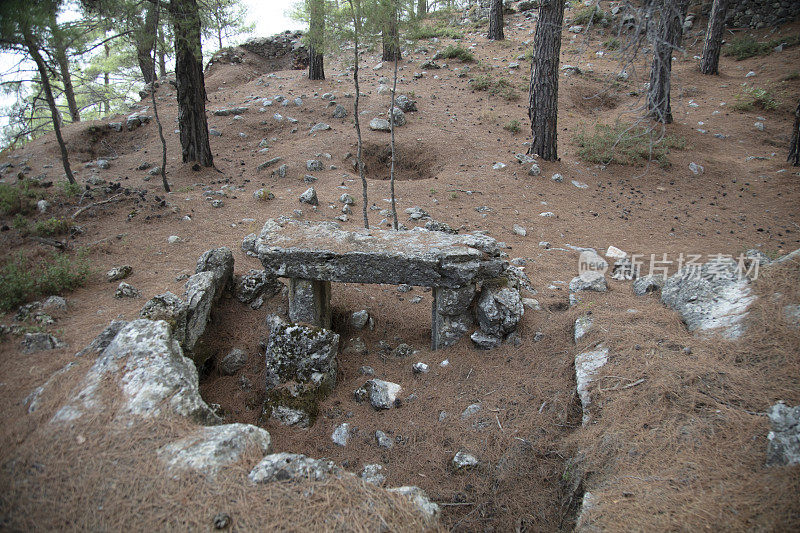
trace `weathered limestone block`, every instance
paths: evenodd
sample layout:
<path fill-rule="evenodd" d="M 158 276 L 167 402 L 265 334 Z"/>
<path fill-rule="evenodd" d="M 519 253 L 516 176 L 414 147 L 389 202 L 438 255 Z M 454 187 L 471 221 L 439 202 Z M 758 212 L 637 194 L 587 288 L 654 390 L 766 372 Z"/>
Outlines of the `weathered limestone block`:
<path fill-rule="evenodd" d="M 289 285 L 289 317 L 291 321 L 308 323 L 321 328 L 330 329 L 331 325 L 331 310 L 330 303 L 331 287 L 329 281 L 310 280 L 291 278 Z"/>
<path fill-rule="evenodd" d="M 747 310 L 756 297 L 751 292 L 748 278 L 740 275 L 737 262 L 731 258 L 719 257 L 704 264 L 699 268 L 685 267 L 666 280 L 661 292 L 662 302 L 679 313 L 690 331 L 701 331 L 721 330 L 723 338 L 733 339 L 738 338 L 744 330 L 742 320 L 747 314 Z"/>
<path fill-rule="evenodd" d="M 152 298 L 145 304 L 140 312 L 140 317 L 152 320 L 163 320 L 167 322 L 172 329 L 175 339 L 186 349 L 185 342 L 187 323 L 187 315 L 188 309 L 185 302 L 177 296 L 168 291 L 164 294 L 158 295 Z"/>
<path fill-rule="evenodd" d="M 59 409 L 53 418 L 53 422 L 73 422 L 88 413 L 94 413 L 113 407 L 117 409 L 116 418 L 126 424 L 131 424 L 138 418 L 158 417 L 165 409 L 204 424 L 219 424 L 219 419 L 200 396 L 197 370 L 192 361 L 185 357 L 167 322 L 138 319 L 125 324 L 98 357 L 96 361 L 67 403 Z"/>
<path fill-rule="evenodd" d="M 207 272 L 212 272 L 216 279 L 215 289 L 216 287 L 215 300 L 219 298 L 222 292 L 231 286 L 234 267 L 234 259 L 231 250 L 226 247 L 222 247 L 216 249 L 208 250 L 198 259 L 196 267 L 196 273 Z"/>
<path fill-rule="evenodd" d="M 524 314 L 524 307 L 518 290 L 510 287 L 498 286 L 494 284 L 485 284 L 478 299 L 476 309 L 476 319 L 483 334 L 502 340 L 515 331 L 519 322 Z"/>
<path fill-rule="evenodd" d="M 301 454 L 285 453 L 276 453 L 265 456 L 253 469 L 248 476 L 249 480 L 254 483 L 268 483 L 278 481 L 290 481 L 304 480 L 321 481 L 331 477 L 341 477 L 344 473 L 333 461 L 314 459 Z"/>
<path fill-rule="evenodd" d="M 157 455 L 167 466 L 169 470 L 177 475 L 183 471 L 193 471 L 212 478 L 222 469 L 239 461 L 245 454 L 254 450 L 260 454 L 269 454 L 271 449 L 271 436 L 266 430 L 248 424 L 237 423 L 206 427 L 202 427 L 180 440 L 170 443 L 158 450 Z"/>
<path fill-rule="evenodd" d="M 266 350 L 266 387 L 267 395 L 265 407 L 265 416 L 271 416 L 284 423 L 303 425 L 313 424 L 318 412 L 318 403 L 332 391 L 336 384 L 336 376 L 338 365 L 337 357 L 339 342 L 339 336 L 330 330 L 285 322 L 276 316 L 269 317 L 270 334 Z"/>
<path fill-rule="evenodd" d="M 401 232 L 375 229 L 352 232 L 343 230 L 333 223 L 312 224 L 286 219 L 270 219 L 265 224 L 258 239 L 242 244 L 257 254 L 265 268 L 282 277 L 354 283 L 381 283 L 456 288 L 474 283 L 478 280 L 496 277 L 502 273 L 504 265 L 497 242 L 490 237 L 479 235 L 453 235 L 416 228 Z"/>
<path fill-rule="evenodd" d="M 468 285 L 461 288 L 452 289 L 439 287 L 433 288 L 431 348 L 435 350 L 453 345 L 470 330 L 473 328 L 473 320 L 470 308 L 476 292 L 475 285 Z"/>

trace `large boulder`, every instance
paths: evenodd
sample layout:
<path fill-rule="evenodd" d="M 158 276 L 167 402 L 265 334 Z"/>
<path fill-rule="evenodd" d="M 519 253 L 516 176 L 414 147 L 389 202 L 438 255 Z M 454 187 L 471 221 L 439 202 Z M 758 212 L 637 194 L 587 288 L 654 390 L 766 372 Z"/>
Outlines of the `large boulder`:
<path fill-rule="evenodd" d="M 223 290 L 230 288 L 234 269 L 234 259 L 231 250 L 225 247 L 209 250 L 202 254 L 197 262 L 196 269 L 196 273 L 207 272 L 211 272 L 214 274 L 216 281 L 215 285 L 216 289 L 215 299 L 219 297 Z"/>
<path fill-rule="evenodd" d="M 251 269 L 248 273 L 235 279 L 235 296 L 240 302 L 249 304 L 255 308 L 259 308 L 264 300 L 276 295 L 282 290 L 283 284 L 274 276 L 264 270 L 259 270 Z"/>
<path fill-rule="evenodd" d="M 756 299 L 751 293 L 749 280 L 741 274 L 736 261 L 731 258 L 718 257 L 700 266 L 686 266 L 667 279 L 661 291 L 662 302 L 679 313 L 690 331 L 699 332 L 719 330 L 724 338 L 734 339 L 739 337 L 743 331 L 742 319 L 746 316 L 749 305 Z"/>
<path fill-rule="evenodd" d="M 68 402 L 57 411 L 52 420 L 55 423 L 76 421 L 85 415 L 115 408 L 115 418 L 126 425 L 132 425 L 137 419 L 156 417 L 167 411 L 203 424 L 215 424 L 220 422 L 218 417 L 200 396 L 197 370 L 191 360 L 185 357 L 167 322 L 138 319 L 124 325 L 99 356 Z"/>
<path fill-rule="evenodd" d="M 162 447 L 157 453 L 159 459 L 165 463 L 170 471 L 177 475 L 182 471 L 193 471 L 211 477 L 215 476 L 220 470 L 241 460 L 244 455 L 253 452 L 259 454 L 269 454 L 271 447 L 271 438 L 266 430 L 247 424 L 236 423 L 199 428 L 186 437 Z"/>
<path fill-rule="evenodd" d="M 270 333 L 266 351 L 266 393 L 265 414 L 285 422 L 287 410 L 302 414 L 295 423 L 305 426 L 313 424 L 318 413 L 318 403 L 328 395 L 335 387 L 338 364 L 337 357 L 340 337 L 332 331 L 320 328 L 285 322 L 277 316 L 269 316 Z"/>
<path fill-rule="evenodd" d="M 585 425 L 590 421 L 590 414 L 589 409 L 591 402 L 590 387 L 599 369 L 608 362 L 609 349 L 600 345 L 594 350 L 578 354 L 575 359 L 575 370 L 577 390 L 581 403 L 583 412 L 582 420 L 582 424 Z"/>

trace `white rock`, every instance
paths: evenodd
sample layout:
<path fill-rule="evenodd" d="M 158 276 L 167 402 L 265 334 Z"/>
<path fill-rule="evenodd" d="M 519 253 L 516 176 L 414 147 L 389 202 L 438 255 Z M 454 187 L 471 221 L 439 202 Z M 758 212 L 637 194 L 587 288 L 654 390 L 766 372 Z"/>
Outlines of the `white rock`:
<path fill-rule="evenodd" d="M 617 260 L 627 258 L 628 254 L 622 250 L 614 246 L 609 246 L 605 254 L 605 256 L 611 259 Z"/>
<path fill-rule="evenodd" d="M 583 411 L 582 424 L 585 425 L 590 421 L 589 407 L 591 403 L 589 388 L 599 369 L 606 364 L 608 360 L 609 350 L 601 345 L 595 350 L 582 353 L 576 356 L 575 361 L 575 367 L 577 387 L 577 391 L 581 401 Z"/>

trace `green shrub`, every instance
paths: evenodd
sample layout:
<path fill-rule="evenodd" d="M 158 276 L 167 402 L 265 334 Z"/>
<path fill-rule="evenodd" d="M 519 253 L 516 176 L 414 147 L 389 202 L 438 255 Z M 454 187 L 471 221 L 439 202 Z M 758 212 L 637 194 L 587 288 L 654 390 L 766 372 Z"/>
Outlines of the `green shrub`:
<path fill-rule="evenodd" d="M 575 136 L 574 140 L 578 147 L 578 156 L 587 162 L 603 164 L 615 163 L 625 165 L 643 165 L 650 161 L 656 162 L 663 168 L 668 168 L 670 164 L 667 157 L 671 149 L 684 149 L 686 140 L 670 135 L 662 136 L 651 128 L 640 126 L 631 127 L 619 122 L 613 125 L 596 124 L 592 133 L 582 131 Z"/>
<path fill-rule="evenodd" d="M 28 233 L 30 226 L 30 222 L 25 216 L 20 213 L 17 213 L 12 223 L 12 227 L 18 230 L 23 233 Z"/>
<path fill-rule="evenodd" d="M 451 44 L 446 47 L 440 54 L 442 58 L 447 59 L 458 59 L 464 62 L 470 62 L 474 61 L 474 57 L 472 53 L 466 48 L 460 45 L 453 45 Z"/>
<path fill-rule="evenodd" d="M 15 184 L 8 184 L 0 183 L 0 215 L 28 214 L 34 211 L 36 206 L 36 200 L 43 196 L 40 192 L 33 190 L 35 185 L 29 180 L 22 180 Z"/>
<path fill-rule="evenodd" d="M 737 61 L 757 56 L 765 56 L 771 54 L 776 47 L 784 43 L 788 48 L 800 44 L 800 34 L 796 35 L 783 38 L 778 38 L 765 42 L 759 42 L 751 35 L 745 35 L 735 39 L 725 46 L 723 53 L 726 56 L 734 57 Z"/>
<path fill-rule="evenodd" d="M 47 258 L 34 263 L 20 252 L 0 266 L 0 311 L 7 311 L 35 298 L 47 295 L 59 294 L 76 288 L 84 284 L 90 273 L 90 267 L 84 253 L 80 252 L 73 258 L 67 255 L 54 252 Z"/>
<path fill-rule="evenodd" d="M 525 0 L 525 1 L 519 3 L 517 7 L 520 12 L 521 12 L 537 8 L 539 7 L 539 3 L 540 2 L 536 1 Z"/>
<path fill-rule="evenodd" d="M 63 194 L 69 197 L 74 197 L 82 192 L 83 188 L 80 184 L 76 183 L 71 183 L 67 181 L 63 181 L 59 183 L 62 190 Z"/>
<path fill-rule="evenodd" d="M 740 111 L 748 111 L 757 108 L 767 111 L 776 109 L 778 105 L 775 94 L 771 89 L 752 86 L 752 88 L 743 83 L 742 89 L 737 96 L 737 101 L 733 106 L 734 109 Z"/>
<path fill-rule="evenodd" d="M 421 25 L 411 28 L 408 34 L 408 39 L 417 40 L 437 38 L 447 38 L 457 40 L 463 39 L 464 36 L 462 32 L 454 28 L 444 25 L 439 24 L 434 26 L 426 25 Z"/>
<path fill-rule="evenodd" d="M 480 75 L 470 80 L 474 90 L 483 91 L 487 91 L 494 96 L 499 96 L 508 101 L 515 101 L 519 99 L 520 95 L 511 83 L 503 77 L 496 80 L 491 75 Z"/>
<path fill-rule="evenodd" d="M 607 15 L 596 5 L 586 7 L 578 12 L 573 19 L 573 24 L 583 25 L 588 24 L 591 19 L 593 24 L 603 24 L 607 19 Z"/>
<path fill-rule="evenodd" d="M 45 237 L 68 234 L 75 224 L 71 221 L 66 219 L 53 217 L 52 218 L 34 223 L 33 228 L 33 233 L 39 236 Z"/>
<path fill-rule="evenodd" d="M 519 120 L 514 119 L 516 120 L 512 120 L 504 125 L 503 128 L 504 129 L 514 134 L 518 134 L 521 130 L 521 126 Z"/>

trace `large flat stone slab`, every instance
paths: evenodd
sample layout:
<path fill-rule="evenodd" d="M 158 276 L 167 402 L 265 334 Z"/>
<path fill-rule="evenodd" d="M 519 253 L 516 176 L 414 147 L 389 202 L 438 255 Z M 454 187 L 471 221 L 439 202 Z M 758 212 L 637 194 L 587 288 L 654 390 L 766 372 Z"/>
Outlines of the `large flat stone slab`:
<path fill-rule="evenodd" d="M 471 234 L 453 235 L 416 228 L 409 231 L 399 231 L 374 229 L 351 232 L 343 230 L 335 223 L 314 224 L 282 218 L 268 220 L 257 238 L 244 240 L 243 249 L 258 257 L 266 269 L 281 277 L 352 283 L 378 283 L 457 288 L 485 279 L 497 278 L 503 272 L 504 264 L 497 242 L 491 237 Z"/>

